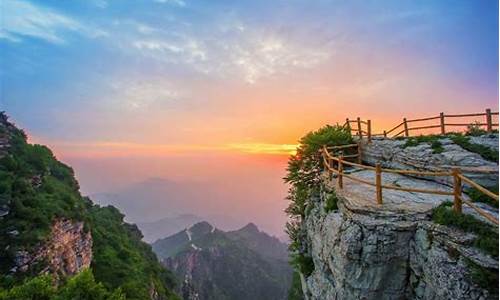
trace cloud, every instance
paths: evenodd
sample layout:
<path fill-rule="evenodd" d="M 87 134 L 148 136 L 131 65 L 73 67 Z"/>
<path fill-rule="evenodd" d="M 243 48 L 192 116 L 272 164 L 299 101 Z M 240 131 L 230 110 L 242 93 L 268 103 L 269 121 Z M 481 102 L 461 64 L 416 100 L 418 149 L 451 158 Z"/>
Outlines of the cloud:
<path fill-rule="evenodd" d="M 157 39 L 140 39 L 132 42 L 132 46 L 136 49 L 140 51 L 142 55 L 148 56 L 168 63 L 177 63 L 190 65 L 199 71 L 204 71 L 203 64 L 207 59 L 207 49 L 203 44 L 195 39 L 190 38 L 186 39 L 182 38 L 173 40 L 165 39 L 164 40 L 156 38 Z"/>
<path fill-rule="evenodd" d="M 226 27 L 213 34 L 218 38 L 205 39 L 195 34 L 178 33 L 166 35 L 161 33 L 146 39 L 140 37 L 129 42 L 140 54 L 163 62 L 183 65 L 199 72 L 225 78 L 239 78 L 250 84 L 254 84 L 260 79 L 288 73 L 300 69 L 309 69 L 319 65 L 330 57 L 330 52 L 324 47 L 319 47 L 315 44 L 303 45 L 289 38 L 284 38 L 277 33 L 264 35 L 256 31 L 248 32 L 241 23 L 230 35 L 225 35 L 228 31 Z"/>
<path fill-rule="evenodd" d="M 110 84 L 116 95 L 114 104 L 118 104 L 131 111 L 146 110 L 150 108 L 164 108 L 165 106 L 183 98 L 183 95 L 170 87 L 170 84 L 166 82 L 150 80 L 146 81 L 117 80 Z"/>
<path fill-rule="evenodd" d="M 2 2 L 2 26 L 0 29 L 0 39 L 4 39 L 13 42 L 18 42 L 22 41 L 24 37 L 31 37 L 41 39 L 51 43 L 60 44 L 65 44 L 64 33 L 69 31 L 76 32 L 91 37 L 96 37 L 106 35 L 104 31 L 84 25 L 73 19 L 48 8 L 42 7 L 26 2 L 15 0 Z"/>
<path fill-rule="evenodd" d="M 303 68 L 307 69 L 315 66 L 328 59 L 329 55 L 326 51 L 298 45 L 279 37 L 269 37 L 264 39 L 247 40 L 232 46 L 229 52 L 233 65 L 239 68 L 246 82 L 251 84 L 255 83 L 258 79 L 271 76 L 280 73 L 287 73 L 294 69 L 298 69 Z"/>
<path fill-rule="evenodd" d="M 186 6 L 186 2 L 182 0 L 154 0 L 155 2 L 160 3 L 175 5 L 182 7 Z"/>

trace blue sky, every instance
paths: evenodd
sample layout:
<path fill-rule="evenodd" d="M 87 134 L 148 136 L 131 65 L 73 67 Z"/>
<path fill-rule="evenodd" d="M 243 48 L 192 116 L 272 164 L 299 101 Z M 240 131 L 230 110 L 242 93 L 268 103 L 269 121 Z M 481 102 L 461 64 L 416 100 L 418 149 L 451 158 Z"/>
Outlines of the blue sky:
<path fill-rule="evenodd" d="M 256 111 L 318 102 L 317 108 L 338 104 L 337 111 L 349 101 L 365 103 L 377 118 L 390 118 L 397 110 L 386 113 L 373 107 L 394 104 L 396 97 L 414 103 L 419 112 L 429 108 L 422 98 L 434 93 L 442 102 L 431 99 L 437 110 L 454 108 L 458 101 L 466 109 L 497 105 L 498 70 L 498 1 L 212 1 L 166 0 L 115 1 L 105 0 L 81 1 L 34 1 L 2 0 L 0 41 L 1 57 L 1 107 L 36 136 L 56 140 L 142 142 L 153 142 L 151 136 L 145 137 L 143 132 L 167 124 L 177 132 L 194 122 L 193 131 L 200 130 L 225 142 L 235 140 L 237 131 L 219 135 L 220 128 L 232 123 L 239 130 L 248 129 L 252 122 L 240 124 L 241 115 L 260 122 L 274 116 L 261 117 Z M 294 119 L 301 110 L 285 109 L 278 118 L 282 122 Z M 192 143 L 174 132 L 161 137 L 176 143 Z M 272 138 L 256 131 L 245 138 L 270 142 Z M 307 110 L 311 117 L 327 121 L 319 111 Z M 195 121 L 201 118 L 208 119 L 214 129 Z M 290 97 L 290 88 L 300 95 Z M 350 113 L 341 108 L 339 116 Z M 277 137 L 282 128 L 273 128 Z M 117 131 L 125 127 L 127 133 Z"/>

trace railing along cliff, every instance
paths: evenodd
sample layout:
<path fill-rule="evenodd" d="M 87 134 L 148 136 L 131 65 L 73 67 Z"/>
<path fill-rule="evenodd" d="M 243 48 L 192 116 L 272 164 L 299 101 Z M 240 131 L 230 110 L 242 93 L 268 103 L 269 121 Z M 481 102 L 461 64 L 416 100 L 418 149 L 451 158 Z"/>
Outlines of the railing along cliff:
<path fill-rule="evenodd" d="M 472 123 L 477 126 L 484 127 L 487 132 L 491 133 L 494 128 L 498 128 L 499 124 L 493 122 L 493 117 L 499 115 L 499 112 L 492 112 L 491 109 L 486 109 L 484 113 L 454 114 L 445 114 L 442 112 L 437 116 L 428 117 L 424 118 L 412 119 L 403 118 L 403 121 L 394 127 L 381 133 L 373 134 L 372 131 L 372 124 L 371 120 L 363 120 L 358 117 L 354 120 L 347 119 L 343 126 L 350 128 L 350 131 L 360 138 L 367 137 L 368 141 L 371 141 L 371 138 L 375 136 L 380 136 L 393 138 L 401 136 L 408 137 L 412 131 L 431 129 L 435 129 L 439 128 L 439 133 L 443 135 L 451 131 L 447 130 L 450 127 L 466 127 L 471 125 L 471 123 L 464 123 L 464 121 L 455 121 L 453 120 L 475 117 L 485 117 L 484 122 Z M 422 122 L 428 122 L 432 120 L 431 124 L 426 124 L 422 125 Z"/>
<path fill-rule="evenodd" d="M 469 206 L 490 221 L 498 225 L 498 220 L 493 217 L 477 206 L 463 197 L 462 188 L 464 182 L 475 188 L 498 202 L 499 196 L 491 192 L 477 183 L 462 174 L 462 170 L 458 168 L 437 172 L 420 171 L 410 170 L 386 169 L 381 167 L 380 163 L 376 163 L 375 167 L 361 164 L 360 144 L 354 144 L 339 146 L 328 147 L 324 146 L 321 151 L 324 165 L 329 174 L 329 178 L 333 179 L 333 174 L 337 174 L 337 185 L 339 189 L 343 189 L 343 179 L 344 177 L 360 183 L 376 187 L 376 200 L 379 205 L 383 205 L 383 189 L 389 189 L 409 192 L 430 194 L 454 196 L 453 208 L 455 212 L 462 213 L 462 207 L 463 203 Z M 403 175 L 426 176 L 430 176 L 453 177 L 453 192 L 438 190 L 407 188 L 389 184 L 383 184 L 382 179 L 382 173 L 393 173 Z M 375 182 L 355 177 L 344 172 L 345 165 L 375 172 Z M 356 148 L 356 155 L 342 156 L 343 149 Z M 340 151 L 340 155 L 336 156 L 331 154 L 329 150 Z M 357 157 L 357 163 L 351 162 L 345 159 Z M 490 173 L 493 171 L 487 170 L 476 170 L 476 172 L 485 172 Z M 337 167 L 334 169 L 333 162 L 337 162 Z"/>

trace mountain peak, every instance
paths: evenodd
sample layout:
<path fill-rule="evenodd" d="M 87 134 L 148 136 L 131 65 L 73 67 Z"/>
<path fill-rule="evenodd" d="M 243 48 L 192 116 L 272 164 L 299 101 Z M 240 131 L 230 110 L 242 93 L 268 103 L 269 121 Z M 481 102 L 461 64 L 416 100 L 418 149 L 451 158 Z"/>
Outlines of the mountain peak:
<path fill-rule="evenodd" d="M 212 231 L 214 228 L 214 226 L 209 223 L 205 221 L 201 221 L 186 229 L 189 231 L 196 234 L 205 234 Z"/>
<path fill-rule="evenodd" d="M 258 233 L 260 232 L 258 228 L 254 223 L 250 222 L 245 226 L 238 231 L 241 231 L 254 233 Z"/>

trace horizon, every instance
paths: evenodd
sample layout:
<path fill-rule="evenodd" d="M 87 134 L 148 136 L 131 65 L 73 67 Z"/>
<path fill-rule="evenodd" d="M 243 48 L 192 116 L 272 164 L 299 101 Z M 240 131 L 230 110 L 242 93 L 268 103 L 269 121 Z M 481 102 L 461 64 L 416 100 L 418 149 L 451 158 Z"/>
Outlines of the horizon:
<path fill-rule="evenodd" d="M 285 1 L 211 2 L 180 0 L 119 1 L 11 1 L 1 3 L 0 52 L 0 110 L 5 110 L 14 122 L 28 133 L 31 142 L 47 145 L 59 159 L 73 167 L 84 194 L 89 195 L 129 190 L 151 178 L 160 178 L 169 182 L 161 189 L 149 199 L 137 199 L 137 207 L 124 210 L 132 222 L 145 222 L 172 214 L 223 214 L 245 223 L 252 222 L 268 233 L 279 236 L 287 219 L 285 214 L 287 186 L 283 182 L 288 158 L 303 135 L 326 124 L 344 123 L 346 116 L 372 119 L 374 131 L 386 130 L 406 118 L 434 116 L 440 112 L 455 113 L 483 112 L 485 108 L 498 109 L 498 1 L 439 1 L 403 2 L 327 1 Z"/>

